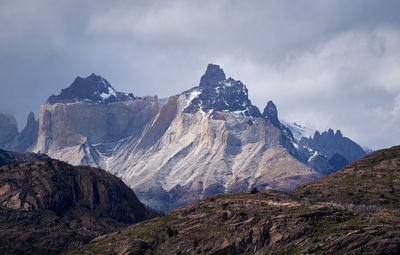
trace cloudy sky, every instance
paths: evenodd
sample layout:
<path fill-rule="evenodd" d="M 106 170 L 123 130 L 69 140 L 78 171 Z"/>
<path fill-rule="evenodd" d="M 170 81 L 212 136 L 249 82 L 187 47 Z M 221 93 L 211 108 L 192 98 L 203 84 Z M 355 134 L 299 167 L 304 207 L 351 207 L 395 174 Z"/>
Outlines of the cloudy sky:
<path fill-rule="evenodd" d="M 139 95 L 156 95 L 165 97 L 179 93 L 197 85 L 208 63 L 220 64 L 226 74 L 247 84 L 251 101 L 262 109 L 268 100 L 273 100 L 278 107 L 280 118 L 320 130 L 329 128 L 341 129 L 343 134 L 363 145 L 376 149 L 400 144 L 400 1 L 395 0 L 311 1 L 223 1 L 85 1 L 69 0 L 63 1 L 41 0 L 32 1 L 0 0 L 0 112 L 14 114 L 21 129 L 29 111 L 39 112 L 40 105 L 52 94 L 57 94 L 71 83 L 77 75 L 85 77 L 93 72 L 102 75 L 118 90 Z"/>

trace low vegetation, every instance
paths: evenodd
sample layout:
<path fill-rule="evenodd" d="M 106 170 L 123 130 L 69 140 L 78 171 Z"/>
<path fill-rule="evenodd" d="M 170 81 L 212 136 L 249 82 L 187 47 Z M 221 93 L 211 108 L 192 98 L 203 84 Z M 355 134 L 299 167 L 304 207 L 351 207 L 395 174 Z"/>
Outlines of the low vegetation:
<path fill-rule="evenodd" d="M 347 167 L 338 173 L 301 187 L 289 193 L 282 193 L 274 191 L 256 191 L 211 196 L 203 200 L 178 209 L 166 216 L 135 224 L 120 232 L 98 237 L 87 246 L 68 253 L 69 254 L 398 254 L 400 250 L 400 215 L 399 211 L 400 179 L 400 146 L 387 150 L 379 151 Z"/>

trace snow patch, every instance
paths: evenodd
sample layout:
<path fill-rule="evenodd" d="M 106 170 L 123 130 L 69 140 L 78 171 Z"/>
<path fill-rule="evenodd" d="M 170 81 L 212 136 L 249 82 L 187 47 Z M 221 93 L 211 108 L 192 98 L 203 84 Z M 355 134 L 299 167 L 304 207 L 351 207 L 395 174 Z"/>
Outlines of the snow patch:
<path fill-rule="evenodd" d="M 116 90 L 114 89 L 110 86 L 108 88 L 108 94 L 112 95 L 116 97 Z"/>
<path fill-rule="evenodd" d="M 188 99 L 186 107 L 190 105 L 190 103 L 202 93 L 202 91 L 196 90 L 193 91 L 188 95 Z"/>
<path fill-rule="evenodd" d="M 99 96 L 101 97 L 101 101 L 105 101 L 106 100 L 112 96 L 117 97 L 117 91 L 111 86 L 104 81 L 104 79 L 101 80 L 102 82 L 106 87 L 108 91 L 106 92 L 101 93 Z M 97 92 L 94 93 L 97 94 Z"/>
<path fill-rule="evenodd" d="M 316 158 L 319 154 L 318 150 L 317 152 L 316 150 L 313 155 L 308 159 L 308 163 L 309 162 Z"/>
<path fill-rule="evenodd" d="M 100 94 L 100 97 L 102 98 L 102 102 L 103 101 L 107 99 L 112 95 L 110 94 L 108 94 L 103 92 L 103 93 Z"/>
<path fill-rule="evenodd" d="M 228 87 L 232 86 L 232 82 L 230 81 L 224 81 L 224 86 L 228 86 Z"/>
<path fill-rule="evenodd" d="M 233 111 L 232 113 L 236 115 L 245 115 L 245 112 L 248 110 L 246 109 L 244 110 Z"/>

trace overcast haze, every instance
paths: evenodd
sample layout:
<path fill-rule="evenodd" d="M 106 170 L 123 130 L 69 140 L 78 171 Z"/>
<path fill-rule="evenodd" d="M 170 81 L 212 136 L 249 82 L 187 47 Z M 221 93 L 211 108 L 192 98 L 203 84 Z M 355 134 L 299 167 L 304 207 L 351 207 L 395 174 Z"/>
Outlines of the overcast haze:
<path fill-rule="evenodd" d="M 21 130 L 29 111 L 39 112 L 40 105 L 52 94 L 58 94 L 62 88 L 69 86 L 77 75 L 85 77 L 93 72 L 102 75 L 118 90 L 141 96 L 157 94 L 160 98 L 174 95 L 197 85 L 208 63 L 219 64 L 228 76 L 241 80 L 248 87 L 250 100 L 262 110 L 269 99 L 277 104 L 280 119 L 296 122 L 322 131 L 328 128 L 341 129 L 343 134 L 363 145 L 376 149 L 400 144 L 400 1 L 176 1 L 38 1 L 0 0 L 0 112 L 11 113 L 16 117 Z"/>

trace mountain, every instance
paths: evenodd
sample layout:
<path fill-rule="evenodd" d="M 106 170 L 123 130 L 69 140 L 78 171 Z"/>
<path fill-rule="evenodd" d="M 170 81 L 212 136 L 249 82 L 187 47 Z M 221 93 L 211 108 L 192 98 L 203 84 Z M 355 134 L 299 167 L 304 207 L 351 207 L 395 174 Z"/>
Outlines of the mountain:
<path fill-rule="evenodd" d="M 39 122 L 35 118 L 34 113 L 30 112 L 27 119 L 27 123 L 24 129 L 19 133 L 18 131 L 17 124 L 13 117 L 5 116 L 7 115 L 0 114 L 0 149 L 18 152 L 24 152 L 32 150 L 35 145 L 37 141 L 38 133 L 38 128 Z"/>
<path fill-rule="evenodd" d="M 299 147 L 304 148 L 310 149 L 314 152 L 317 151 L 330 158 L 336 153 L 342 155 L 350 162 L 357 160 L 366 155 L 365 151 L 357 144 L 347 137 L 343 137 L 342 133 L 338 129 L 335 134 L 335 132 L 331 129 L 320 134 L 318 131 L 315 132 L 313 137 L 311 138 L 302 137 L 299 143 Z"/>
<path fill-rule="evenodd" d="M 116 91 L 107 80 L 94 74 L 84 78 L 79 77 L 67 88 L 62 90 L 59 96 L 51 96 L 41 108 L 37 143 L 34 151 L 48 154 L 52 157 L 77 165 L 88 165 L 102 168 L 118 176 L 134 189 L 139 197 L 145 204 L 162 211 L 168 211 L 199 199 L 211 194 L 244 190 L 256 187 L 263 189 L 289 190 L 299 185 L 316 179 L 341 169 L 349 162 L 363 156 L 363 150 L 354 142 L 338 133 L 332 136 L 331 131 L 320 134 L 316 132 L 315 137 L 296 139 L 291 130 L 279 121 L 277 108 L 272 101 L 268 101 L 262 113 L 251 103 L 246 86 L 240 81 L 227 76 L 219 65 L 209 64 L 198 86 L 166 99 L 158 100 L 157 96 L 143 98 Z M 108 97 L 103 95 L 109 90 Z"/>
<path fill-rule="evenodd" d="M 348 163 L 360 159 L 368 153 L 359 145 L 349 138 L 343 136 L 340 130 L 334 131 L 330 129 L 321 133 L 295 123 L 283 122 L 285 127 L 290 131 L 287 136 L 292 138 L 291 144 L 297 149 L 295 150 L 291 150 L 292 154 L 299 160 L 320 173 L 326 175 L 336 172 L 342 168 Z"/>
<path fill-rule="evenodd" d="M 101 86 L 107 84 L 109 90 L 115 91 L 105 79 L 91 76 L 84 78 L 77 78 L 71 86 L 61 92 L 60 96 L 52 96 L 41 108 L 39 120 L 39 135 L 35 151 L 45 153 L 52 157 L 77 165 L 89 165 L 102 168 L 120 177 L 126 183 L 133 188 L 141 201 L 157 210 L 168 211 L 202 198 L 210 194 L 246 190 L 253 187 L 284 190 L 289 190 L 301 184 L 320 178 L 320 174 L 295 158 L 285 146 L 290 139 L 285 136 L 287 130 L 279 122 L 276 111 L 262 113 L 249 101 L 247 88 L 241 81 L 226 77 L 224 72 L 219 66 L 210 64 L 201 78 L 199 85 L 178 95 L 171 96 L 161 105 L 156 97 L 125 97 L 120 100 L 99 101 L 99 97 L 91 97 L 102 93 Z M 78 93 L 76 87 L 86 87 L 89 92 Z M 275 107 L 271 101 L 266 107 Z"/>
<path fill-rule="evenodd" d="M 71 252 L 68 254 L 92 254 L 96 251 L 112 254 L 126 254 L 129 250 L 130 254 L 373 254 L 400 254 L 400 248 L 400 208 L 400 145 L 392 148 L 375 152 L 353 163 L 336 173 L 302 186 L 288 193 L 282 193 L 275 191 L 256 191 L 210 196 L 205 199 L 170 212 L 167 216 L 135 224 L 123 230 L 98 237 L 85 247 Z"/>
<path fill-rule="evenodd" d="M 36 155 L 39 160 L 6 165 L 0 168 L 0 254 L 53 254 L 65 250 L 82 246 L 96 236 L 112 231 L 136 222 L 158 215 L 145 207 L 137 198 L 134 192 L 119 179 L 103 170 L 89 167 L 76 167 L 60 161 Z M 26 155 L 13 155 L 17 157 L 25 159 Z"/>

